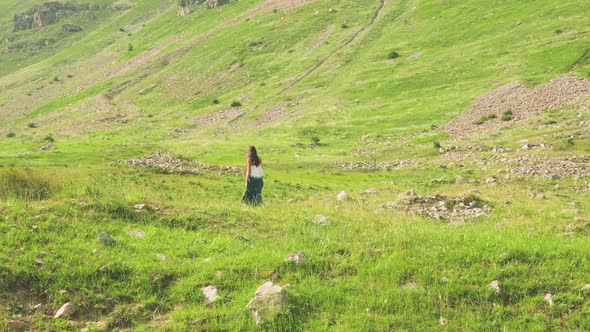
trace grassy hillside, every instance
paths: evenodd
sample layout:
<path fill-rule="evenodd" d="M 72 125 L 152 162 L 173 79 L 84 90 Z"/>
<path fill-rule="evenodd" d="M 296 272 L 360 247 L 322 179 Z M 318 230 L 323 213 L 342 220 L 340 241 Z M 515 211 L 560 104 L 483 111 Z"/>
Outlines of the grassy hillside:
<path fill-rule="evenodd" d="M 180 17 L 177 1 L 79 1 L 103 6 L 98 11 L 73 13 L 55 24 L 12 33 L 13 18 L 43 1 L 7 1 L 0 5 L 0 230 L 5 234 L 0 244 L 0 326 L 10 328 L 19 322 L 32 330 L 363 330 L 586 330 L 590 328 L 588 242 L 590 175 L 590 92 L 582 87 L 576 100 L 554 91 L 524 92 L 523 110 L 544 96 L 565 106 L 536 109 L 530 114 L 514 108 L 514 120 L 501 113 L 469 125 L 465 137 L 452 137 L 444 124 L 477 107 L 478 96 L 490 92 L 494 102 L 506 104 L 505 85 L 520 80 L 533 90 L 562 74 L 590 79 L 588 7 L 584 1 L 502 1 L 482 5 L 481 1 L 430 1 L 348 0 L 324 1 L 242 0 L 211 9 L 195 5 L 192 13 Z M 275 321 L 256 326 L 244 306 L 266 280 L 287 287 L 289 306 Z M 265 164 L 264 207 L 256 208 L 242 205 L 244 156 L 247 145 L 257 145 Z M 199 173 L 169 174 L 163 169 L 109 164 L 114 161 L 147 156 L 163 149 L 180 159 L 202 162 Z M 447 216 L 463 203 L 472 201 L 491 210 L 475 218 Z M 50 318 L 65 301 L 76 305 L 77 313 L 69 319 Z M 200 288 L 215 284 L 221 298 L 207 305 Z M 302 266 L 283 261 L 286 256 L 303 250 L 309 260 Z M 35 50 L 14 48 L 49 38 L 55 42 Z M 118 242 L 114 247 L 104 246 L 96 237 L 106 231 Z M 64 34 L 62 24 L 79 24 L 81 32 Z M 408 189 L 425 198 L 403 204 Z M 329 226 L 315 223 L 317 215 L 329 217 Z M 348 201 L 335 199 L 340 190 L 348 193 Z M 239 167 L 237 175 L 223 167 Z M 497 279 L 499 291 L 488 285 Z"/>

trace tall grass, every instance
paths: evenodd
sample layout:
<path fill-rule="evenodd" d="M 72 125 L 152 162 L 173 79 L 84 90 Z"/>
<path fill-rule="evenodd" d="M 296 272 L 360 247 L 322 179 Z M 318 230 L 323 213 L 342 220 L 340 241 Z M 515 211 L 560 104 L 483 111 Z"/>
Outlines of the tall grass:
<path fill-rule="evenodd" d="M 0 171 L 0 197 L 2 200 L 15 199 L 27 201 L 43 200 L 44 199 L 49 198 L 56 188 L 56 184 L 45 176 L 28 171 L 13 169 L 9 169 Z"/>

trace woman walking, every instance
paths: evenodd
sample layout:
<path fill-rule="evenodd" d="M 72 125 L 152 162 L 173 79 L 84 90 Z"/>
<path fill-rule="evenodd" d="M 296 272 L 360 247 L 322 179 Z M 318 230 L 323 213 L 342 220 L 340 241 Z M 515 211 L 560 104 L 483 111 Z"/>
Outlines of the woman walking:
<path fill-rule="evenodd" d="M 246 180 L 245 184 L 246 190 L 242 200 L 245 203 L 253 205 L 259 205 L 262 203 L 262 199 L 263 177 L 262 162 L 258 155 L 255 147 L 251 145 L 248 149 L 246 161 L 247 165 L 246 172 Z"/>

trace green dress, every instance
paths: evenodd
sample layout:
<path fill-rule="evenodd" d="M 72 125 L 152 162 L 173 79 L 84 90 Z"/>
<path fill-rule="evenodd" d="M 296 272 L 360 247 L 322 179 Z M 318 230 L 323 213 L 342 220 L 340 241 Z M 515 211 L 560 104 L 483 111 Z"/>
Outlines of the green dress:
<path fill-rule="evenodd" d="M 242 201 L 247 204 L 254 205 L 258 205 L 262 204 L 262 199 L 263 201 L 262 195 L 263 181 L 262 177 L 255 177 L 249 176 L 247 183 L 246 191 L 243 197 Z"/>

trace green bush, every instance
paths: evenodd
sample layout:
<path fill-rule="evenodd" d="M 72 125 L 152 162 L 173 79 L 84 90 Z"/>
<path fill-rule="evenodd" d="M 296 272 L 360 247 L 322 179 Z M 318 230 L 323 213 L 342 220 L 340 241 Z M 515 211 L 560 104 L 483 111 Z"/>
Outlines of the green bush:
<path fill-rule="evenodd" d="M 231 103 L 231 107 L 236 107 L 234 108 L 240 107 L 243 105 L 238 101 L 234 101 Z"/>
<path fill-rule="evenodd" d="M 133 51 L 134 48 L 132 44 L 128 44 L 128 50 L 129 52 Z"/>
<path fill-rule="evenodd" d="M 37 125 L 36 124 L 31 122 L 31 124 L 30 122 L 27 126 L 30 128 L 37 128 Z"/>
<path fill-rule="evenodd" d="M 395 59 L 399 57 L 399 53 L 395 51 L 391 52 L 388 56 L 388 59 Z"/>
<path fill-rule="evenodd" d="M 507 110 L 509 111 L 504 112 L 501 118 L 503 122 L 504 121 L 509 121 L 513 119 L 513 114 L 511 110 Z"/>
<path fill-rule="evenodd" d="M 52 136 L 51 134 L 47 135 L 46 135 L 43 140 L 44 142 L 53 143 L 55 140 Z"/>
<path fill-rule="evenodd" d="M 494 114 L 488 114 L 490 115 L 483 116 L 478 120 L 472 123 L 476 125 L 481 125 L 485 123 L 487 121 L 491 119 L 497 118 L 498 117 Z"/>
<path fill-rule="evenodd" d="M 433 143 L 434 148 L 439 149 L 442 147 L 440 143 L 441 142 L 436 141 L 434 142 Z"/>
<path fill-rule="evenodd" d="M 13 132 L 11 132 L 7 134 L 7 137 L 10 138 L 14 137 L 17 135 Z"/>
<path fill-rule="evenodd" d="M 217 99 L 213 99 L 212 102 L 214 104 L 218 104 L 221 102 Z"/>
<path fill-rule="evenodd" d="M 341 24 L 341 28 L 344 29 L 346 29 L 350 27 L 346 24 Z"/>
<path fill-rule="evenodd" d="M 13 169 L 0 171 L 0 198 L 4 200 L 12 198 L 14 199 L 31 200 L 41 200 L 49 197 L 54 188 L 53 184 L 46 178 L 32 173 Z"/>

